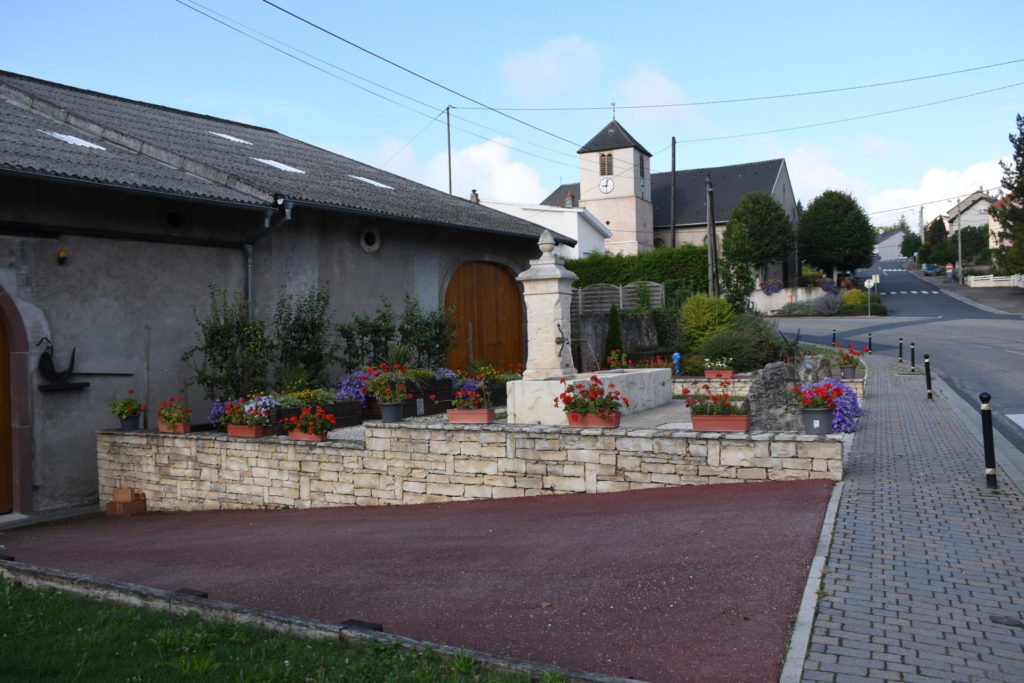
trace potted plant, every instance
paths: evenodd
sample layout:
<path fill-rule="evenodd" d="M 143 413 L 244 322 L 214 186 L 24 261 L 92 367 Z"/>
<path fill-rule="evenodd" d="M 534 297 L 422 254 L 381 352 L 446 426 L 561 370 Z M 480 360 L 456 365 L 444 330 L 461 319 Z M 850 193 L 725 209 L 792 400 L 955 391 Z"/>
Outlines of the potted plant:
<path fill-rule="evenodd" d="M 315 410 L 308 407 L 303 407 L 298 415 L 281 420 L 280 424 L 286 429 L 290 440 L 301 441 L 322 441 L 326 439 L 326 433 L 336 425 L 335 415 L 325 412 L 322 406 L 316 406 Z"/>
<path fill-rule="evenodd" d="M 705 384 L 702 388 L 708 393 L 692 394 L 686 387 L 682 390 L 687 406 L 691 412 L 691 422 L 695 431 L 748 431 L 750 426 L 749 404 L 745 401 L 732 396 L 727 390 L 719 393 L 711 393 L 711 385 Z M 725 381 L 722 386 L 727 389 L 731 382 Z"/>
<path fill-rule="evenodd" d="M 836 401 L 847 393 L 846 389 L 841 385 L 830 380 L 824 380 L 820 382 L 794 387 L 793 394 L 800 394 L 800 403 L 801 415 L 806 433 L 817 435 L 828 434 L 832 432 L 833 420 L 833 414 L 836 407 Z"/>
<path fill-rule="evenodd" d="M 849 343 L 849 350 L 842 350 L 842 346 L 840 342 L 836 342 L 835 346 L 840 348 L 840 354 L 837 360 L 839 366 L 842 379 L 854 379 L 856 376 L 856 371 L 860 364 L 860 358 L 861 352 L 856 350 L 853 343 Z M 864 347 L 865 352 L 868 347 Z"/>
<path fill-rule="evenodd" d="M 257 395 L 247 399 L 239 399 L 226 402 L 223 407 L 224 415 L 222 420 L 227 426 L 227 435 L 245 438 L 257 438 L 263 436 L 270 421 L 270 410 L 278 405 L 277 401 L 269 396 Z"/>
<path fill-rule="evenodd" d="M 455 388 L 451 402 L 452 407 L 446 411 L 449 423 L 458 424 L 489 424 L 494 422 L 495 410 L 491 407 L 489 387 L 485 378 L 467 378 L 463 377 L 456 379 L 453 383 Z"/>
<path fill-rule="evenodd" d="M 620 349 L 612 349 L 606 359 L 606 362 L 609 369 L 614 369 L 627 368 L 629 365 L 627 353 Z"/>
<path fill-rule="evenodd" d="M 356 396 L 341 396 L 341 392 L 322 387 L 290 391 L 274 396 L 280 405 L 271 410 L 270 423 L 276 426 L 275 433 L 284 434 L 286 430 L 284 423 L 286 419 L 299 416 L 303 408 L 313 408 L 321 406 L 335 417 L 335 427 L 358 425 L 361 421 L 361 398 Z"/>
<path fill-rule="evenodd" d="M 407 371 L 403 366 L 397 363 L 393 364 L 383 362 L 378 366 L 367 368 L 367 378 L 365 382 L 365 388 L 377 401 L 381 409 L 381 418 L 383 422 L 396 422 L 402 420 L 404 409 L 403 402 L 412 396 L 408 391 L 406 379 Z"/>
<path fill-rule="evenodd" d="M 176 396 L 160 402 L 160 407 L 158 411 L 158 428 L 159 432 L 184 434 L 191 432 L 191 425 L 192 411 L 185 403 L 182 396 Z"/>
<path fill-rule="evenodd" d="M 736 377 L 734 370 L 732 368 L 734 360 L 730 357 L 719 357 L 712 359 L 704 358 L 704 374 L 706 378 L 718 379 L 722 378 L 727 379 L 732 379 Z"/>
<path fill-rule="evenodd" d="M 567 417 L 570 426 L 612 428 L 619 427 L 622 407 L 629 405 L 629 399 L 616 389 L 614 384 L 609 384 L 606 390 L 601 379 L 595 375 L 590 377 L 589 381 L 569 382 L 563 377 L 560 381 L 567 386 L 554 400 L 555 407 L 561 406 Z"/>
<path fill-rule="evenodd" d="M 147 406 L 138 401 L 134 394 L 134 389 L 128 389 L 128 396 L 119 400 L 113 401 L 109 404 L 113 414 L 119 417 L 121 430 L 126 431 L 134 431 L 139 429 L 140 418 L 143 411 L 147 410 Z"/>

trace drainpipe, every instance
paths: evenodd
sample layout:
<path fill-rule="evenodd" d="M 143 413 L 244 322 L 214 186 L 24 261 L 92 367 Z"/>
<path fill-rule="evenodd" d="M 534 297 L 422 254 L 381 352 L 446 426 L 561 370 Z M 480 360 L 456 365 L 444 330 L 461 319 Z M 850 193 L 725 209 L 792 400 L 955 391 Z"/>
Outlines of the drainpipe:
<path fill-rule="evenodd" d="M 255 281 L 253 248 L 256 242 L 265 237 L 285 223 L 291 221 L 294 202 L 276 196 L 275 201 L 279 209 L 267 209 L 264 214 L 263 230 L 252 237 L 243 244 L 243 250 L 246 261 L 246 283 L 245 294 L 250 318 L 255 318 Z"/>

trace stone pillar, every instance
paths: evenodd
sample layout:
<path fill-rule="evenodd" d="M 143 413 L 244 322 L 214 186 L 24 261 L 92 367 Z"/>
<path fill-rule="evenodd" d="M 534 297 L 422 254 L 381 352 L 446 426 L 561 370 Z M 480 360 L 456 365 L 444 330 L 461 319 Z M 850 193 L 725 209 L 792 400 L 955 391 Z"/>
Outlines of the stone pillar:
<path fill-rule="evenodd" d="M 545 230 L 538 241 L 542 253 L 539 259 L 531 260 L 529 268 L 518 276 L 517 280 L 523 283 L 527 322 L 527 360 L 523 376 L 524 380 L 558 378 L 575 374 L 571 353 L 570 328 L 571 284 L 579 278 L 563 266 L 560 258 L 554 254 L 555 240 L 549 231 Z"/>

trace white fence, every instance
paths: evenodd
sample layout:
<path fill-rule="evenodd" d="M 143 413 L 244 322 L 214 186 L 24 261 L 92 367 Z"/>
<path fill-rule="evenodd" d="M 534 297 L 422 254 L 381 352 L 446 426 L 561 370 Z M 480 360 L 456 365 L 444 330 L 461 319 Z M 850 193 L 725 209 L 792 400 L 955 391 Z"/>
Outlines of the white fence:
<path fill-rule="evenodd" d="M 969 287 L 975 288 L 998 287 L 1019 287 L 1024 288 L 1024 274 L 1018 274 L 1010 276 L 995 276 L 991 275 L 973 276 L 965 276 L 964 283 Z"/>

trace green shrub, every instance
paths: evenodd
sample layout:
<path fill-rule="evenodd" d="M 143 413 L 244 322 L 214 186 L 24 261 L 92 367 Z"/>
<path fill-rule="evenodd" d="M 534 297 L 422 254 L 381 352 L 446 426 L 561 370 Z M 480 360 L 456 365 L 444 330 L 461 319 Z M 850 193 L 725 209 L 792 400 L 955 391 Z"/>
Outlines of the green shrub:
<path fill-rule="evenodd" d="M 776 314 L 780 316 L 813 316 L 815 313 L 813 301 L 802 301 L 800 302 L 793 302 L 785 304 Z"/>
<path fill-rule="evenodd" d="M 417 300 L 406 295 L 404 312 L 397 323 L 390 303 L 382 298 L 382 307 L 371 316 L 358 314 L 353 314 L 351 322 L 337 325 L 337 332 L 344 345 L 344 351 L 340 360 L 345 372 L 350 372 L 387 359 L 392 355 L 398 353 L 403 355 L 404 365 L 435 368 L 444 366 L 447 353 L 453 341 L 455 329 L 453 310 L 436 309 L 431 311 L 424 311 Z"/>
<path fill-rule="evenodd" d="M 757 370 L 766 364 L 777 360 L 783 355 L 784 347 L 775 325 L 757 314 L 748 313 L 737 316 L 732 324 L 708 336 L 701 346 L 701 356 L 707 358 L 732 357 L 734 370 L 743 372 Z"/>
<path fill-rule="evenodd" d="M 863 290 L 857 289 L 850 289 L 843 294 L 842 301 L 843 306 L 857 307 L 866 306 L 868 300 L 867 295 Z"/>
<path fill-rule="evenodd" d="M 324 388 L 318 388 L 292 392 L 278 395 L 277 399 L 282 408 L 292 408 L 310 406 L 324 406 L 331 405 L 339 401 L 334 391 Z"/>
<path fill-rule="evenodd" d="M 717 331 L 726 327 L 732 322 L 734 315 L 731 305 L 725 300 L 705 294 L 695 294 L 687 299 L 681 307 L 679 323 L 681 336 L 694 348 L 699 347 L 707 337 Z"/>
<path fill-rule="evenodd" d="M 193 313 L 199 328 L 199 343 L 187 350 L 181 359 L 190 364 L 195 374 L 188 379 L 188 384 L 198 384 L 204 388 L 206 398 L 220 400 L 241 397 L 253 392 L 262 392 L 266 387 L 266 380 L 273 353 L 273 342 L 267 338 L 265 322 L 250 317 L 247 303 L 238 291 L 231 294 L 210 284 L 210 309 L 206 318 L 201 320 L 193 307 Z"/>
<path fill-rule="evenodd" d="M 567 260 L 564 265 L 580 278 L 574 286 L 581 287 L 602 283 L 622 285 L 637 281 L 651 281 L 660 283 L 679 282 L 685 283 L 684 287 L 692 292 L 707 290 L 707 251 L 704 246 L 682 245 L 674 248 L 665 248 L 634 255 L 593 253 L 582 259 Z"/>
<path fill-rule="evenodd" d="M 300 298 L 283 295 L 278 299 L 273 320 L 273 338 L 276 354 L 274 366 L 275 381 L 278 390 L 307 388 L 327 384 L 327 369 L 338 360 L 337 356 L 340 346 L 334 339 L 332 333 L 332 324 L 328 315 L 330 295 L 325 283 Z"/>

